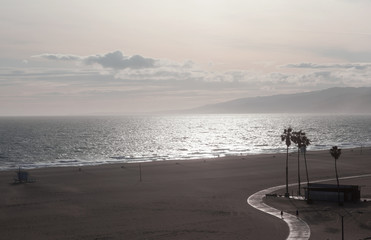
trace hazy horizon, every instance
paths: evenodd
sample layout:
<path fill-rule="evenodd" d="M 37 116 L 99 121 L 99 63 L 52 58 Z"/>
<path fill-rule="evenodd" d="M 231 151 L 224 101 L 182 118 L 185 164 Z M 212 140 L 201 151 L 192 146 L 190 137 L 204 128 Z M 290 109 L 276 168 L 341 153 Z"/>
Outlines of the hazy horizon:
<path fill-rule="evenodd" d="M 95 1 L 78 0 L 73 2 L 36 0 L 32 1 L 17 1 L 3 0 L 0 12 L 0 52 L 0 116 L 45 115 L 138 114 L 191 108 L 240 98 L 306 92 L 336 87 L 371 87 L 371 35 L 370 16 L 371 2 L 350 0 L 308 1 L 285 0 L 281 1 L 204 0 L 178 1 L 163 0 L 157 1 Z"/>

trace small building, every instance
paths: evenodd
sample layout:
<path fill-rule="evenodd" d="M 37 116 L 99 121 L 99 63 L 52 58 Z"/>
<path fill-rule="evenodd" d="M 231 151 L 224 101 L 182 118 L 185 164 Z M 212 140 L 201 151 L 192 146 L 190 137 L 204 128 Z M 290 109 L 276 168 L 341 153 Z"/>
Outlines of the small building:
<path fill-rule="evenodd" d="M 312 183 L 308 186 L 304 187 L 305 193 L 305 198 L 308 199 L 308 191 L 309 193 L 309 199 L 311 200 L 324 201 L 331 201 L 336 202 L 339 200 L 338 197 L 338 193 L 340 196 L 340 202 L 355 202 L 360 201 L 360 190 L 359 186 L 355 185 L 339 185 L 339 189 L 336 184 L 320 184 Z"/>

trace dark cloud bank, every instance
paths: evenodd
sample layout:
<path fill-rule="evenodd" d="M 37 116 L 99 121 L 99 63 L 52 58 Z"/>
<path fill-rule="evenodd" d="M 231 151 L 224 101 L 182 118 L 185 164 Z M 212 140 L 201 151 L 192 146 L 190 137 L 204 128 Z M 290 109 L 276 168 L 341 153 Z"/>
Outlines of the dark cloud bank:
<path fill-rule="evenodd" d="M 79 61 L 87 65 L 97 64 L 105 68 L 109 68 L 118 70 L 123 69 L 135 69 L 152 68 L 156 67 L 157 60 L 150 58 L 146 58 L 140 55 L 126 56 L 120 51 L 116 51 L 101 55 L 96 55 L 88 56 L 84 57 L 75 55 L 53 54 L 42 54 L 33 57 L 39 57 L 50 60 L 61 61 Z"/>

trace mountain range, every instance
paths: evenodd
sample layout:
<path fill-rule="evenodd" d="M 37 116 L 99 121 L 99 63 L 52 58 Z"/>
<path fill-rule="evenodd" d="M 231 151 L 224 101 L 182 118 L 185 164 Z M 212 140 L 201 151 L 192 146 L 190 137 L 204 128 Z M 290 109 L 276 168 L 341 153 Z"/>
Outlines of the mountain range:
<path fill-rule="evenodd" d="M 258 97 L 250 97 L 237 99 L 225 102 L 207 105 L 185 111 L 188 113 L 203 113 L 207 114 L 218 113 L 234 113 L 304 113 L 338 114 L 371 114 L 371 87 L 351 88 L 353 87 L 340 88 L 336 87 L 323 90 L 309 92 Z"/>

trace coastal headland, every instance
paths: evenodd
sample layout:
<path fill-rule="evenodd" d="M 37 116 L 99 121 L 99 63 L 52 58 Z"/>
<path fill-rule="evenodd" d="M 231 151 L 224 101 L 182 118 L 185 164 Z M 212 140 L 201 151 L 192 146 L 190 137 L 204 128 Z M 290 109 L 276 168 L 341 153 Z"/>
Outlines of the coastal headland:
<path fill-rule="evenodd" d="M 31 183 L 13 184 L 16 170 L 0 172 L 0 239 L 286 239 L 289 233 L 288 227 L 282 220 L 257 210 L 247 204 L 246 199 L 257 191 L 274 186 L 285 184 L 285 154 L 263 154 L 259 155 L 232 156 L 220 158 L 178 161 L 161 161 L 157 162 L 75 167 L 45 168 L 27 170 L 35 182 Z M 336 203 L 316 202 L 309 205 L 302 201 L 279 198 L 267 198 L 265 203 L 293 214 L 298 210 L 301 218 L 307 222 L 311 229 L 311 239 L 339 239 L 341 235 L 341 221 L 339 216 L 344 216 L 345 234 L 356 239 L 366 239 L 371 237 L 371 202 L 347 203 L 340 207 Z M 351 176 L 371 173 L 371 148 L 357 149 L 344 149 L 338 163 L 339 177 Z M 334 160 L 327 151 L 307 152 L 309 177 L 311 181 L 335 178 Z M 353 184 L 361 186 L 361 198 L 371 199 L 371 177 L 362 179 L 340 180 L 342 184 Z M 289 183 L 297 183 L 297 155 L 295 151 L 289 155 Z M 302 185 L 306 184 L 304 164 L 301 164 Z M 290 193 L 296 194 L 297 187 L 290 187 Z"/>

